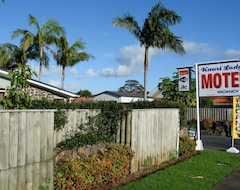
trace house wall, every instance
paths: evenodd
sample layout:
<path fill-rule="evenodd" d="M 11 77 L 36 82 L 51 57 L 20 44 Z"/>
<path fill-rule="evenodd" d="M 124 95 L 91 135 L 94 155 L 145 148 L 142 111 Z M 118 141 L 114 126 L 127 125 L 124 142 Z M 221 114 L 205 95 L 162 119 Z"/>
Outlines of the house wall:
<path fill-rule="evenodd" d="M 27 91 L 33 99 L 40 99 L 47 98 L 49 100 L 60 99 L 65 100 L 67 99 L 59 96 L 57 96 L 51 93 L 40 89 L 35 87 L 31 87 L 31 85 L 27 90 Z M 0 89 L 5 89 L 11 86 L 10 83 L 10 81 L 6 79 L 0 78 Z M 3 96 L 3 92 L 6 90 L 1 90 L 1 95 L 2 97 Z M 1 98 L 0 96 L 0 100 Z"/>
<path fill-rule="evenodd" d="M 123 103 L 127 103 L 139 101 L 143 101 L 144 99 L 145 98 L 131 97 L 119 97 L 119 98 L 105 94 L 101 94 L 99 95 L 94 97 L 93 100 L 94 101 L 114 101 Z M 154 99 L 148 98 L 149 101 L 151 101 Z"/>
<path fill-rule="evenodd" d="M 2 78 L 0 78 L 0 88 L 3 88 L 10 87 L 10 81 Z"/>
<path fill-rule="evenodd" d="M 33 99 L 41 100 L 41 99 L 45 98 L 49 100 L 60 99 L 64 100 L 64 98 L 62 97 L 57 96 L 49 92 L 33 87 L 29 87 L 27 90 L 27 91 Z"/>
<path fill-rule="evenodd" d="M 111 96 L 110 96 L 106 94 L 100 94 L 100 95 L 93 97 L 93 101 L 114 101 L 119 102 L 118 98 Z"/>
<path fill-rule="evenodd" d="M 139 101 L 143 101 L 144 99 L 143 98 L 131 97 L 121 97 L 120 100 L 120 102 L 125 103 L 127 103 Z"/>

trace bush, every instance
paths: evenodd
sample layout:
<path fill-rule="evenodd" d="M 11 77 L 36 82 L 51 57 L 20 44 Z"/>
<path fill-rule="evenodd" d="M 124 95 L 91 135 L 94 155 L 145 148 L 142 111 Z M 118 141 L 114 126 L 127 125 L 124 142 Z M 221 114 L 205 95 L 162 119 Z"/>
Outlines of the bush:
<path fill-rule="evenodd" d="M 195 140 L 193 140 L 188 137 L 180 137 L 179 146 L 179 156 L 181 156 L 185 154 L 190 154 L 195 152 L 196 144 Z"/>
<path fill-rule="evenodd" d="M 202 126 L 201 124 L 202 128 L 202 129 L 207 130 L 208 130 L 212 129 L 214 121 L 211 119 L 205 119 L 201 122 Z"/>
<path fill-rule="evenodd" d="M 73 161 L 68 161 L 61 164 L 55 166 L 54 183 L 54 189 L 58 190 L 59 189 L 77 189 L 81 190 L 90 189 L 99 189 L 104 186 L 118 182 L 122 179 L 128 176 L 130 168 L 130 162 L 133 157 L 133 152 L 130 147 L 118 145 L 109 145 L 102 154 L 97 155 L 93 155 L 87 158 L 82 160 Z"/>

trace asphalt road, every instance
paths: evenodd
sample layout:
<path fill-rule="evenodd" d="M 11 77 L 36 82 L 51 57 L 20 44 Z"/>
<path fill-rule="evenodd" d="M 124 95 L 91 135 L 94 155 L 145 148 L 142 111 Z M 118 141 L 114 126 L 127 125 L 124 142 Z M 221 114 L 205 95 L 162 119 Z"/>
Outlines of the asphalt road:
<path fill-rule="evenodd" d="M 204 150 L 217 150 L 226 151 L 228 148 L 232 147 L 232 137 L 220 136 L 202 135 L 201 138 L 203 145 Z M 234 142 L 234 147 L 240 150 L 240 139 L 235 139 Z"/>

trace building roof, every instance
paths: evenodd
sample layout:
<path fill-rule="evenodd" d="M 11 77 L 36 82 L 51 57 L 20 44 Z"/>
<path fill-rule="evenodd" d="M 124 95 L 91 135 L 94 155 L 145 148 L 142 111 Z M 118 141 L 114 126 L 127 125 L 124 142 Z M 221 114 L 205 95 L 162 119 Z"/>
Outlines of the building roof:
<path fill-rule="evenodd" d="M 148 96 L 155 98 L 163 98 L 163 96 L 158 87 L 156 87 L 151 91 L 149 92 Z"/>
<path fill-rule="evenodd" d="M 30 86 L 38 88 L 52 93 L 53 94 L 66 98 L 75 98 L 80 96 L 76 94 L 69 91 L 64 90 L 60 88 L 47 84 L 36 80 L 30 79 L 32 80 L 28 80 Z M 5 79 L 10 80 L 10 78 L 7 71 L 1 68 L 0 69 L 0 78 L 4 78 Z"/>
<path fill-rule="evenodd" d="M 144 94 L 131 92 L 124 92 L 108 91 L 104 91 L 104 92 L 94 95 L 94 97 L 102 94 L 106 94 L 117 98 L 122 97 L 133 97 L 140 98 L 144 98 Z"/>
<path fill-rule="evenodd" d="M 74 103 L 85 102 L 92 102 L 93 100 L 93 98 L 91 97 L 78 97 L 73 100 Z"/>

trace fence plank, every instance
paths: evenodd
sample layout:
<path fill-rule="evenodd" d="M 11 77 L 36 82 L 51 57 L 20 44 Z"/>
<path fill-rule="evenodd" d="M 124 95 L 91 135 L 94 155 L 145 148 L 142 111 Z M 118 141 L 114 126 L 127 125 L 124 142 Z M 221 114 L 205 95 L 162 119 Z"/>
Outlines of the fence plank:
<path fill-rule="evenodd" d="M 17 162 L 18 154 L 17 156 L 18 150 L 18 113 L 16 112 L 12 112 L 14 113 L 10 113 L 10 118 L 9 123 L 10 121 L 9 130 L 9 162 L 9 167 L 17 167 Z"/>
<path fill-rule="evenodd" d="M 0 170 L 0 189 L 3 190 L 8 190 L 8 186 L 9 186 L 8 182 L 9 170 Z"/>
<path fill-rule="evenodd" d="M 80 124 L 84 124 L 88 121 L 88 117 L 97 115 L 100 111 L 99 110 L 81 109 L 77 109 L 75 110 L 65 110 L 67 115 L 68 121 L 68 122 L 64 127 L 64 128 L 57 131 L 55 129 L 54 134 L 54 147 L 56 147 L 58 143 L 59 143 L 65 140 L 67 136 L 74 135 L 75 132 L 78 131 L 78 126 L 79 128 Z"/>
<path fill-rule="evenodd" d="M 33 112 L 27 112 L 27 121 L 26 130 L 27 128 L 26 134 L 27 138 L 26 139 L 26 164 L 31 163 L 33 163 L 33 155 L 34 151 L 33 146 L 33 127 L 32 129 L 33 123 Z"/>
<path fill-rule="evenodd" d="M 26 161 L 26 153 L 25 155 L 26 149 L 26 112 L 19 112 L 18 117 L 18 148 L 18 161 L 17 165 L 20 166 L 24 166 Z"/>
<path fill-rule="evenodd" d="M 179 125 L 179 109 L 147 109 L 145 110 L 132 110 L 132 123 L 131 134 L 132 132 L 131 141 L 131 147 L 135 153 L 134 157 L 131 164 L 131 173 L 141 170 L 147 166 L 145 165 L 152 165 L 161 163 L 167 160 L 171 157 L 177 157 L 177 148 Z"/>
<path fill-rule="evenodd" d="M 35 152 L 33 156 L 33 162 L 40 162 L 41 158 L 40 160 L 40 151 L 41 147 L 40 136 L 42 126 L 41 125 L 42 122 L 40 116 L 41 118 L 41 113 L 38 111 L 32 113 L 34 119 L 32 128 L 33 128 L 34 141 L 33 142 L 33 148 Z M 43 120 L 47 120 L 47 118 L 42 118 Z"/>
<path fill-rule="evenodd" d="M 230 108 L 200 108 L 199 111 L 199 117 L 200 121 L 201 121 L 205 119 L 211 119 L 215 121 L 226 121 L 224 120 L 232 121 L 232 109 Z M 196 108 L 188 108 L 187 111 L 186 116 L 187 120 L 196 120 Z"/>
<path fill-rule="evenodd" d="M 0 157 L 1 155 L 0 164 L 0 170 L 3 169 L 7 169 L 9 166 L 9 149 L 10 151 L 9 143 L 10 139 L 9 138 L 9 121 L 10 113 L 5 112 L 3 113 L 2 113 L 0 118 L 1 118 L 0 136 L 1 143 L 0 144 Z"/>
<path fill-rule="evenodd" d="M 48 120 L 47 131 L 47 136 L 46 134 L 47 140 L 47 160 L 51 159 L 53 156 L 53 152 L 54 146 L 53 141 L 54 143 L 53 139 L 54 133 L 54 112 L 47 112 L 47 117 L 48 115 L 47 120 Z"/>
<path fill-rule="evenodd" d="M 37 110 L 0 110 L 0 170 L 18 167 L 38 162 L 47 160 L 53 158 L 53 142 L 54 114 L 54 110 L 41 111 Z M 14 186 L 14 183 L 11 182 L 11 185 Z M 42 155 L 42 159 L 41 161 L 41 157 L 40 152 Z"/>
<path fill-rule="evenodd" d="M 47 159 L 47 128 L 48 122 L 47 118 L 48 114 L 47 112 L 42 112 L 40 118 L 41 116 L 41 122 L 40 137 L 41 148 L 40 149 L 40 160 L 43 161 Z"/>
<path fill-rule="evenodd" d="M 130 146 L 131 146 L 131 116 L 133 115 L 129 114 L 128 114 L 126 118 L 127 118 L 126 121 L 127 119 L 126 124 L 126 141 L 125 145 Z"/>

